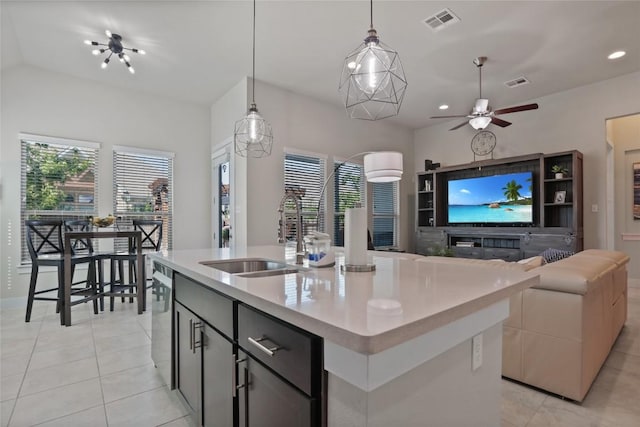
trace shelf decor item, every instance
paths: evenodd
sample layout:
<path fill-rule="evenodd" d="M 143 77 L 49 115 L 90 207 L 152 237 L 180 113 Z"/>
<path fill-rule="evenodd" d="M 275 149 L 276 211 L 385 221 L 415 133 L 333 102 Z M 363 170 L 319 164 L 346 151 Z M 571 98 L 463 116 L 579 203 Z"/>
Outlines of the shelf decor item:
<path fill-rule="evenodd" d="M 92 224 L 96 227 L 101 228 L 112 226 L 115 221 L 115 217 L 111 215 L 102 218 L 100 217 L 93 217 L 91 220 Z"/>
<path fill-rule="evenodd" d="M 235 122 L 234 137 L 235 152 L 242 157 L 262 158 L 270 155 L 273 143 L 273 135 L 271 125 L 259 114 L 255 100 L 255 48 L 256 2 L 253 0 L 253 40 L 252 44 L 253 48 L 252 71 L 252 101 L 246 116 Z"/>
<path fill-rule="evenodd" d="M 554 203 L 565 203 L 566 193 L 566 191 L 556 191 L 554 197 Z"/>
<path fill-rule="evenodd" d="M 380 41 L 373 26 L 373 0 L 370 4 L 370 26 L 368 34 L 363 43 L 345 58 L 339 89 L 345 95 L 345 106 L 350 118 L 369 120 L 378 120 L 397 115 L 405 94 L 407 83 L 403 68 L 398 53 Z"/>
<path fill-rule="evenodd" d="M 551 167 L 551 172 L 555 174 L 555 178 L 557 179 L 561 179 L 565 177 L 568 173 L 569 172 L 567 168 L 563 166 L 559 165 L 555 165 Z"/>

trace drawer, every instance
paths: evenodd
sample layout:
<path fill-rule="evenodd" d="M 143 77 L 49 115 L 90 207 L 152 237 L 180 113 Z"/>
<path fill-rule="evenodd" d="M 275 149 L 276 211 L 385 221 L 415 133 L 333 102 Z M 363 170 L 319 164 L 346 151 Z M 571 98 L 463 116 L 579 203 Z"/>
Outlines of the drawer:
<path fill-rule="evenodd" d="M 484 259 L 503 259 L 506 261 L 518 261 L 521 257 L 521 251 L 518 249 L 493 248 L 484 248 Z"/>
<path fill-rule="evenodd" d="M 234 333 L 234 300 L 177 272 L 175 272 L 174 289 L 175 299 L 194 313 L 232 340 L 235 338 Z"/>
<path fill-rule="evenodd" d="M 458 247 L 454 246 L 450 248 L 453 250 L 455 257 L 466 258 L 483 258 L 483 249 L 479 247 Z"/>
<path fill-rule="evenodd" d="M 238 345 L 247 352 L 305 393 L 310 396 L 316 396 L 320 393 L 322 361 L 322 342 L 321 338 L 309 333 L 260 311 L 240 303 L 238 307 Z M 270 355 L 259 347 L 270 349 L 278 348 Z"/>

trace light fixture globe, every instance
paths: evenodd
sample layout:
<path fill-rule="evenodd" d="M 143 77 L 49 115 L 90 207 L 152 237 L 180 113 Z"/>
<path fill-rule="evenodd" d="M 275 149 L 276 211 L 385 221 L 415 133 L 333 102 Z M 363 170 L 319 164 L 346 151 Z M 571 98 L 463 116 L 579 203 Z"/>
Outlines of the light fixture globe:
<path fill-rule="evenodd" d="M 479 130 L 484 129 L 490 124 L 492 120 L 491 117 L 487 116 L 479 116 L 473 118 L 469 120 L 469 124 L 476 130 Z"/>
<path fill-rule="evenodd" d="M 255 103 L 252 103 L 250 108 L 246 116 L 240 120 L 236 121 L 234 132 L 235 152 L 239 155 L 243 157 L 262 158 L 270 155 L 273 143 L 273 135 L 271 126 L 259 113 Z"/>
<path fill-rule="evenodd" d="M 361 45 L 345 58 L 339 89 L 345 95 L 345 106 L 351 118 L 370 120 L 378 120 L 393 116 L 398 114 L 406 91 L 407 83 L 401 61 L 397 52 L 380 42 L 375 29 L 371 28 L 368 36 Z"/>

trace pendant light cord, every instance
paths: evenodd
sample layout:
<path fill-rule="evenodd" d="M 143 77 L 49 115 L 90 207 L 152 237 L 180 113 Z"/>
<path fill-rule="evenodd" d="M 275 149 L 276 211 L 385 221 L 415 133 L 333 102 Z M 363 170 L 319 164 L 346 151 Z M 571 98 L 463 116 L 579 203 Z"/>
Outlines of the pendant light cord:
<path fill-rule="evenodd" d="M 370 0 L 370 28 L 373 28 L 373 0 Z"/>
<path fill-rule="evenodd" d="M 254 0 L 253 3 L 253 29 L 252 27 L 253 35 L 253 54 L 252 75 L 252 104 L 255 104 L 255 37 L 256 15 L 256 0 Z"/>
<path fill-rule="evenodd" d="M 478 67 L 479 71 L 479 98 L 482 99 L 482 66 L 480 66 Z"/>

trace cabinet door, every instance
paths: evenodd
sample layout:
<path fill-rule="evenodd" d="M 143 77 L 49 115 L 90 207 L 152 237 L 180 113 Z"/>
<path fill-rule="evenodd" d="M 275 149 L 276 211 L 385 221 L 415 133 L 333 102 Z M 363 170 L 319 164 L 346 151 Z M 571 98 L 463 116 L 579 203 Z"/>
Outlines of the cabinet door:
<path fill-rule="evenodd" d="M 198 326 L 199 319 L 180 304 L 176 302 L 175 307 L 176 359 L 176 387 L 190 406 L 194 414 L 200 414 L 201 404 L 201 355 L 199 350 L 194 348 L 195 342 L 200 342 L 201 338 L 200 329 L 194 326 Z"/>
<path fill-rule="evenodd" d="M 319 424 L 313 420 L 313 401 L 247 355 L 240 350 L 240 358 L 246 360 L 238 365 L 239 387 L 238 395 L 239 415 L 239 427 L 304 427 Z"/>
<path fill-rule="evenodd" d="M 233 371 L 235 367 L 235 357 L 232 343 L 222 336 L 213 328 L 206 325 L 202 332 L 202 355 L 203 361 L 202 365 L 203 391 L 203 412 L 204 426 L 233 426 L 233 408 L 234 380 Z"/>

